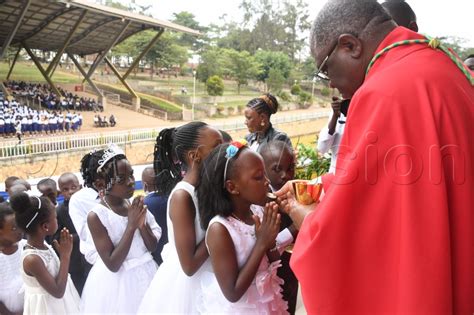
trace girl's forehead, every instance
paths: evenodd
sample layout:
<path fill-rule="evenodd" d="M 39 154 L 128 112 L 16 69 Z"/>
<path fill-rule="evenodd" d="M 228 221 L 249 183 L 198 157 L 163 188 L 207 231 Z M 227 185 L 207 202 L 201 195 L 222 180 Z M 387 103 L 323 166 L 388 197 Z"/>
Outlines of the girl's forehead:
<path fill-rule="evenodd" d="M 257 153 L 249 149 L 245 149 L 244 151 L 240 152 L 239 156 L 236 162 L 238 163 L 240 167 L 244 167 L 244 169 L 252 168 L 256 168 L 263 165 L 263 160 L 261 156 Z"/>
<path fill-rule="evenodd" d="M 273 148 L 269 150 L 263 154 L 265 162 L 268 164 L 269 163 L 278 162 L 285 159 L 293 158 L 293 155 L 287 147 L 283 147 L 285 148 Z"/>
<path fill-rule="evenodd" d="M 118 161 L 117 162 L 117 166 L 119 170 L 124 171 L 131 171 L 132 169 L 132 167 L 130 163 L 127 159 L 122 159 Z"/>
<path fill-rule="evenodd" d="M 15 223 L 15 214 L 9 214 L 5 216 L 4 217 L 4 225 L 9 225 Z"/>

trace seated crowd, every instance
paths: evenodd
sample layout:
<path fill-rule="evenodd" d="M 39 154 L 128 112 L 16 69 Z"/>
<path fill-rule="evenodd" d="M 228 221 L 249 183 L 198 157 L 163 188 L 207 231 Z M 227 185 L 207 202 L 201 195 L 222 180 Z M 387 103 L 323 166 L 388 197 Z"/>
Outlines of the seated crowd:
<path fill-rule="evenodd" d="M 103 107 L 101 103 L 92 98 L 80 97 L 76 94 L 73 94 L 59 87 L 57 88 L 62 95 L 57 96 L 47 84 L 29 83 L 22 81 L 7 81 L 3 83 L 11 92 L 12 96 L 17 96 L 28 97 L 38 101 L 41 106 L 50 110 L 68 110 L 91 111 L 103 111 Z"/>
<path fill-rule="evenodd" d="M 101 117 L 101 116 L 97 114 L 97 115 L 94 116 L 94 127 L 114 127 L 117 123 L 115 116 L 112 113 L 108 119 L 107 118 L 105 115 Z"/>

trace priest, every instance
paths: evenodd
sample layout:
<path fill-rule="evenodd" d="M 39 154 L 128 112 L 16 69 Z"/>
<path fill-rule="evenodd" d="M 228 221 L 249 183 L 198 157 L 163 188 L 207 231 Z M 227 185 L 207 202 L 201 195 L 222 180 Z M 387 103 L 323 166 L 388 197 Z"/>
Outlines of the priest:
<path fill-rule="evenodd" d="M 312 29 L 310 47 L 321 77 L 328 77 L 330 86 L 338 89 L 344 98 L 352 98 L 338 156 L 335 175 L 323 178 L 325 194 L 318 206 L 302 206 L 296 202 L 289 184 L 276 193 L 282 206 L 300 227 L 291 262 L 291 266 L 301 284 L 304 303 L 308 314 L 474 314 L 474 93 L 472 72 L 465 67 L 456 55 L 436 39 L 431 39 L 397 25 L 376 0 L 329 0 L 317 16 Z"/>

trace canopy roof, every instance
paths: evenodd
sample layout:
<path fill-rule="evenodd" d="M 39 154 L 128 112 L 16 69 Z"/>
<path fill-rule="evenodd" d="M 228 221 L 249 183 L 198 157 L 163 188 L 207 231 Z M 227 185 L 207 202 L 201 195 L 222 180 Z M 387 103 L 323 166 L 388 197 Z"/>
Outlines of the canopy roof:
<path fill-rule="evenodd" d="M 70 32 L 84 11 L 87 11 L 84 18 L 71 39 L 66 51 L 73 54 L 84 55 L 99 53 L 107 49 L 116 36 L 121 32 L 126 23 L 131 22 L 118 40 L 117 44 L 129 37 L 143 30 L 150 29 L 160 30 L 167 29 L 195 35 L 200 35 L 195 30 L 166 21 L 161 20 L 81 0 L 0 0 L 0 43 L 3 49 L 8 45 L 9 37 L 13 34 L 10 45 L 17 46 L 23 42 L 31 49 L 38 49 L 46 51 L 58 51 L 64 44 Z M 23 13 L 24 15 L 16 31 L 17 22 Z"/>

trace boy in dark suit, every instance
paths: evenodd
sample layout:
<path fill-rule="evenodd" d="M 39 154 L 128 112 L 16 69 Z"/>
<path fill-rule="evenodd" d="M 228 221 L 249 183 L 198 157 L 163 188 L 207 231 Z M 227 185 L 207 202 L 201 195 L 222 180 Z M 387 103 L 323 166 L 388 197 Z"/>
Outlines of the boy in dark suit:
<path fill-rule="evenodd" d="M 87 277 L 85 259 L 79 249 L 79 238 L 69 214 L 69 200 L 73 194 L 81 189 L 78 179 L 73 173 L 64 173 L 58 178 L 59 191 L 64 197 L 64 202 L 57 207 L 58 232 L 54 236 L 55 239 L 59 239 L 60 232 L 65 226 L 73 236 L 73 247 L 69 269 L 72 280 L 79 294 L 81 294 Z"/>

